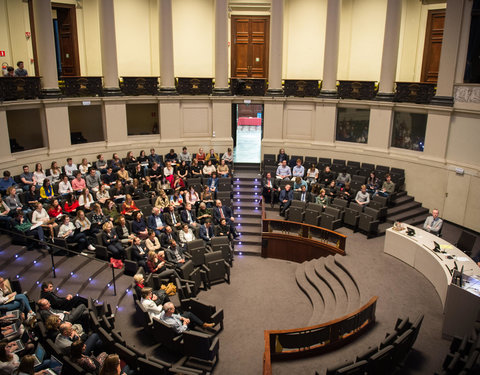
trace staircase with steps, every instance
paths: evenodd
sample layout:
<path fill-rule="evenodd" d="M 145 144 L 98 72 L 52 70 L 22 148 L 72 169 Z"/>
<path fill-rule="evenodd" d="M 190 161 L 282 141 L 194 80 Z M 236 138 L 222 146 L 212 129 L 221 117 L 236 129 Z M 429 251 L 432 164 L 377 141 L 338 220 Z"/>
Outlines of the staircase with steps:
<path fill-rule="evenodd" d="M 361 297 L 360 290 L 353 276 L 345 267 L 342 263 L 341 256 L 335 255 L 316 259 L 299 264 L 296 271 L 296 281 L 298 286 L 305 294 L 309 300 L 312 306 L 312 314 L 307 324 L 308 326 L 315 325 L 341 317 L 361 307 L 362 302 Z"/>
<path fill-rule="evenodd" d="M 232 203 L 234 211 L 237 232 L 241 234 L 235 246 L 235 252 L 245 254 L 260 255 L 261 251 L 261 232 L 262 228 L 261 221 L 261 209 L 262 189 L 260 169 L 260 164 L 236 163 L 233 179 L 233 198 Z"/>

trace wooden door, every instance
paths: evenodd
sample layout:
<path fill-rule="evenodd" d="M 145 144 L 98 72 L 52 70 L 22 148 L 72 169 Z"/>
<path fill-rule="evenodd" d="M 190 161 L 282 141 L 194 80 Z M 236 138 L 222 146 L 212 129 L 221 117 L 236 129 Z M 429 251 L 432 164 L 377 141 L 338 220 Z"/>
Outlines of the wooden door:
<path fill-rule="evenodd" d="M 438 78 L 439 67 L 442 43 L 443 39 L 445 15 L 445 9 L 441 9 L 437 10 L 429 10 L 428 14 L 426 34 L 425 35 L 425 40 L 423 60 L 422 67 L 421 82 L 436 83 Z"/>
<path fill-rule="evenodd" d="M 268 78 L 268 70 L 269 16 L 232 16 L 231 21 L 231 38 L 232 42 L 231 65 L 231 77 L 236 78 Z"/>
<path fill-rule="evenodd" d="M 53 4 L 52 8 L 56 10 L 58 24 L 58 28 L 60 51 L 60 56 L 62 71 L 62 76 L 80 76 L 77 30 L 76 19 L 76 11 L 74 5 L 60 4 Z"/>

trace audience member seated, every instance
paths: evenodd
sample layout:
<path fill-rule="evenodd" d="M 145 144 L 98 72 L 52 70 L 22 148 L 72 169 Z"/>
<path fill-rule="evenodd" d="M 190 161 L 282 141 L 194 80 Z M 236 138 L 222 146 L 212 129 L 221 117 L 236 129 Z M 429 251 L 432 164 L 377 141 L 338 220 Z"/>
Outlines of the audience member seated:
<path fill-rule="evenodd" d="M 326 193 L 325 189 L 321 189 L 320 192 L 320 194 L 316 197 L 315 202 L 317 204 L 318 204 L 322 205 L 323 209 L 330 205 L 330 199 L 326 194 Z"/>
<path fill-rule="evenodd" d="M 174 150 L 175 149 L 170 149 L 169 153 L 166 154 L 164 158 L 165 163 L 166 162 L 169 161 L 173 164 L 176 164 L 178 160 L 178 157 Z"/>
<path fill-rule="evenodd" d="M 117 175 L 113 172 L 113 168 L 111 167 L 107 167 L 107 169 L 106 173 L 102 175 L 102 178 L 104 183 L 107 187 L 111 187 L 112 186 L 116 183 L 117 179 Z"/>
<path fill-rule="evenodd" d="M 300 177 L 303 181 L 303 178 L 305 173 L 305 169 L 300 158 L 296 160 L 296 165 L 293 167 L 292 172 L 292 176 L 293 176 L 292 180 L 294 180 L 297 178 L 295 177 Z"/>
<path fill-rule="evenodd" d="M 163 305 L 163 310 L 161 313 L 161 320 L 167 324 L 172 328 L 178 333 L 182 333 L 187 330 L 199 326 L 205 328 L 210 328 L 215 325 L 212 323 L 206 323 L 199 319 L 196 315 L 191 312 L 185 312 L 182 314 L 175 314 L 175 307 L 172 302 L 168 302 Z"/>
<path fill-rule="evenodd" d="M 120 241 L 124 247 L 128 246 L 132 244 L 135 237 L 135 235 L 131 233 L 129 227 L 126 222 L 126 218 L 122 215 L 121 214 L 118 221 L 119 223 L 117 227 L 117 234 Z"/>
<path fill-rule="evenodd" d="M 177 267 L 179 267 L 185 263 L 186 259 L 185 255 L 182 249 L 178 244 L 177 246 L 177 241 L 174 240 L 176 239 L 172 239 L 165 253 L 167 260 L 172 263 Z"/>
<path fill-rule="evenodd" d="M 13 291 L 8 280 L 0 276 L 0 311 L 4 312 L 6 311 L 19 310 L 24 313 L 27 317 L 27 321 L 36 315 L 35 314 L 30 306 L 28 299 L 24 294 L 18 294 Z"/>
<path fill-rule="evenodd" d="M 203 148 L 199 148 L 199 150 L 197 154 L 196 153 L 196 158 L 199 164 L 205 164 L 206 154 L 204 152 Z"/>
<path fill-rule="evenodd" d="M 371 171 L 369 176 L 366 182 L 367 190 L 373 197 L 377 192 L 377 191 L 379 188 L 379 181 L 377 177 L 376 176 L 374 171 Z"/>
<path fill-rule="evenodd" d="M 125 188 L 120 180 L 116 180 L 114 187 L 110 189 L 109 193 L 110 197 L 112 197 L 116 204 L 117 203 L 121 203 L 125 200 L 126 196 L 126 192 Z"/>
<path fill-rule="evenodd" d="M 64 321 L 60 326 L 59 330 L 60 332 L 57 336 L 55 341 L 55 345 L 59 348 L 64 355 L 69 355 L 71 346 L 76 340 L 81 340 L 76 331 L 73 329 L 71 321 Z M 103 346 L 103 344 L 99 337 L 97 333 L 93 333 L 86 337 L 85 343 L 85 347 L 83 351 L 84 354 L 96 353 L 97 354 L 101 353 Z"/>
<path fill-rule="evenodd" d="M 27 213 L 33 210 L 34 210 L 40 198 L 39 191 L 37 190 L 36 185 L 30 185 L 28 191 L 24 193 L 24 198 L 26 203 L 26 207 L 28 207 Z"/>
<path fill-rule="evenodd" d="M 178 177 L 185 181 L 186 179 L 190 177 L 190 172 L 189 167 L 186 161 L 184 160 L 182 160 L 179 165 L 176 172 Z"/>
<path fill-rule="evenodd" d="M 54 199 L 54 191 L 49 179 L 47 178 L 46 177 L 43 181 L 43 185 L 40 189 L 40 197 L 43 202 L 44 202 L 51 200 L 53 197 Z"/>
<path fill-rule="evenodd" d="M 279 165 L 283 163 L 283 161 L 287 161 L 285 162 L 288 163 L 289 159 L 288 155 L 286 154 L 284 149 L 282 147 L 279 151 L 279 154 L 277 156 L 277 164 L 279 164 Z"/>
<path fill-rule="evenodd" d="M 356 203 L 357 203 L 360 205 L 365 206 L 369 204 L 370 202 L 370 196 L 367 192 L 366 189 L 366 185 L 362 185 L 361 188 L 361 190 L 357 192 L 355 199 Z"/>
<path fill-rule="evenodd" d="M 121 366 L 120 357 L 116 354 L 109 354 L 105 360 L 103 365 L 100 370 L 99 375 L 132 375 L 136 372 L 132 370 L 131 371 L 128 365 Z"/>
<path fill-rule="evenodd" d="M 107 247 L 107 248 L 111 253 L 113 258 L 118 259 L 124 259 L 126 254 L 117 234 L 116 231 L 111 222 L 106 222 L 103 226 L 102 239 L 103 245 Z"/>
<path fill-rule="evenodd" d="M 67 158 L 67 163 L 64 167 L 65 172 L 67 176 L 71 179 L 72 179 L 75 177 L 73 173 L 76 171 L 78 171 L 77 165 L 73 163 L 72 158 Z"/>
<path fill-rule="evenodd" d="M 63 218 L 63 224 L 59 227 L 58 237 L 63 238 L 69 243 L 77 243 L 79 251 L 82 252 L 87 248 L 92 251 L 96 249 L 94 246 L 88 243 L 88 240 L 85 234 L 76 229 L 75 225 L 70 221 L 70 217 L 66 214 Z"/>
<path fill-rule="evenodd" d="M 201 200 L 204 204 L 205 202 L 206 207 L 210 208 L 213 207 L 214 197 L 214 196 L 210 189 L 208 185 L 205 185 L 202 193 Z"/>
<path fill-rule="evenodd" d="M 120 170 L 122 163 L 122 162 L 118 154 L 117 153 L 113 153 L 111 163 L 112 168 L 114 173 L 116 173 Z"/>
<path fill-rule="evenodd" d="M 73 362 L 84 370 L 91 373 L 98 373 L 103 364 L 105 359 L 108 355 L 106 352 L 102 352 L 95 357 L 91 356 L 88 356 L 82 353 L 88 353 L 86 344 L 80 339 L 73 341 L 70 347 L 70 358 Z"/>
<path fill-rule="evenodd" d="M 269 171 L 264 179 L 263 177 L 262 184 L 263 186 L 262 191 L 262 195 L 265 199 L 265 203 L 270 203 L 272 208 L 273 208 L 276 198 L 277 192 L 280 190 L 277 183 L 275 179 L 272 179 L 271 174 Z"/>
<path fill-rule="evenodd" d="M 154 251 L 149 251 L 147 255 L 147 259 L 146 264 L 148 273 L 152 273 L 157 274 L 160 279 L 166 279 L 171 280 L 174 278 L 179 278 L 179 275 L 174 270 L 166 268 L 165 255 L 165 251 L 162 250 L 157 253 Z"/>
<path fill-rule="evenodd" d="M 284 189 L 280 191 L 279 197 L 280 207 L 280 215 L 283 216 L 285 215 L 285 211 L 289 208 L 293 199 L 293 192 L 291 189 L 291 185 L 287 184 Z"/>
<path fill-rule="evenodd" d="M 51 339 L 54 342 L 56 338 L 59 333 L 59 329 L 62 322 L 60 318 L 56 315 L 53 314 L 49 316 L 48 317 L 44 323 L 45 325 L 47 338 Z M 75 324 L 74 327 L 76 326 Z M 82 330 L 83 332 L 83 327 Z"/>
<path fill-rule="evenodd" d="M 175 210 L 173 205 L 169 205 L 168 208 L 164 214 L 164 222 L 173 229 L 178 230 L 180 230 L 181 226 L 181 220 L 180 216 Z"/>
<path fill-rule="evenodd" d="M 7 197 L 5 198 L 5 202 L 8 207 L 10 210 L 10 215 L 13 216 L 18 211 L 22 211 L 23 209 L 26 213 L 27 212 L 31 210 L 27 207 L 23 208 L 23 204 L 21 202 L 14 186 L 10 186 L 7 190 Z"/>
<path fill-rule="evenodd" d="M 279 179 L 290 179 L 292 176 L 292 174 L 290 166 L 287 165 L 287 161 L 285 160 L 284 159 L 278 167 L 277 166 L 276 174 L 276 178 Z"/>
<path fill-rule="evenodd" d="M 153 207 L 152 212 L 152 213 L 148 218 L 147 223 L 150 230 L 154 231 L 156 235 L 160 237 L 161 233 L 164 232 L 166 224 L 165 220 L 158 207 Z"/>
<path fill-rule="evenodd" d="M 55 219 L 50 218 L 49 214 L 47 212 L 43 207 L 43 204 L 39 202 L 36 208 L 33 212 L 32 217 L 32 224 L 41 224 L 41 227 L 48 231 L 49 235 L 53 240 L 54 234 L 54 227 L 58 226 L 58 225 L 55 221 Z"/>
<path fill-rule="evenodd" d="M 187 243 L 195 240 L 196 238 L 192 230 L 187 223 L 182 226 L 182 230 L 178 232 L 179 234 L 179 240 L 182 245 L 188 244 Z"/>
<path fill-rule="evenodd" d="M 207 181 L 207 185 L 215 198 L 216 198 L 217 194 L 218 186 L 219 179 L 218 181 L 217 173 L 215 172 L 213 172 Z"/>
<path fill-rule="evenodd" d="M 147 270 L 146 259 L 147 261 L 147 254 L 148 252 L 145 246 L 146 245 L 142 245 L 142 242 L 139 237 L 134 237 L 132 242 L 131 255 L 130 253 L 131 260 L 136 262 L 137 263 L 139 267 L 143 267 L 144 270 Z"/>
<path fill-rule="evenodd" d="M 27 219 L 29 218 L 24 217 L 24 213 L 22 211 L 18 211 L 14 220 L 13 225 L 14 229 L 22 233 L 27 236 L 33 236 L 39 240 L 42 247 L 46 249 L 51 249 L 45 243 L 44 232 L 42 226 L 34 227 L 32 229 L 32 223 Z"/>
<path fill-rule="evenodd" d="M 148 175 L 153 182 L 155 182 L 162 178 L 162 172 L 160 167 L 158 163 L 154 162 L 151 168 L 149 169 L 148 174 Z"/>
<path fill-rule="evenodd" d="M 66 213 L 75 214 L 77 209 L 80 207 L 79 204 L 79 203 L 75 195 L 71 193 L 70 192 L 67 196 L 63 209 Z"/>
<path fill-rule="evenodd" d="M 88 171 L 91 166 L 91 164 L 89 164 L 87 158 L 82 158 L 82 160 L 80 164 L 78 165 L 78 169 L 81 174 L 85 177 L 88 173 Z"/>
<path fill-rule="evenodd" d="M 112 199 L 110 199 L 106 201 L 106 207 L 102 208 L 104 213 L 109 219 L 111 221 L 115 224 L 118 224 L 118 219 L 120 218 L 120 214 L 117 209 L 117 207 L 115 203 Z"/>
<path fill-rule="evenodd" d="M 153 299 L 154 294 L 152 288 L 148 287 L 144 287 L 141 291 L 141 303 L 147 312 L 148 314 L 151 319 L 155 318 L 160 319 L 160 315 L 163 309 L 161 304 L 157 305 Z"/>
<path fill-rule="evenodd" d="M 44 180 L 46 179 L 46 175 L 44 171 L 41 163 L 36 163 L 35 166 L 35 170 L 33 173 L 34 176 L 37 182 L 36 183 L 38 188 L 40 188 L 43 184 Z"/>
<path fill-rule="evenodd" d="M 59 310 L 52 308 L 50 302 L 44 298 L 40 298 L 37 303 L 39 309 L 39 313 L 43 321 L 47 320 L 50 315 L 56 315 L 62 322 L 76 323 L 81 323 L 81 321 L 86 319 L 84 315 L 88 317 L 88 310 L 85 305 L 81 304 L 73 308 L 69 311 L 59 309 Z"/>
<path fill-rule="evenodd" d="M 58 187 L 58 193 L 65 196 L 71 193 L 73 193 L 73 189 L 69 180 L 68 176 L 65 173 L 63 176 L 62 174 L 62 179 L 59 184 Z"/>
<path fill-rule="evenodd" d="M 217 165 L 220 159 L 219 160 L 219 155 L 216 153 L 215 152 L 213 148 L 211 148 L 205 158 L 206 162 L 211 161 L 214 166 Z"/>
<path fill-rule="evenodd" d="M 319 177 L 319 172 L 315 165 L 315 164 L 312 163 L 309 169 L 307 170 L 306 175 L 306 180 L 309 185 L 316 183 Z"/>
<path fill-rule="evenodd" d="M 210 176 L 215 172 L 216 174 L 216 167 L 212 164 L 212 160 L 208 160 L 202 169 L 202 172 L 204 176 Z"/>
<path fill-rule="evenodd" d="M 166 248 L 169 246 L 172 240 L 178 241 L 178 237 L 177 233 L 173 231 L 171 227 L 167 225 L 165 228 L 165 232 L 161 234 L 160 239 L 160 241 L 161 247 Z"/>
<path fill-rule="evenodd" d="M 231 148 L 227 148 L 227 152 L 222 155 L 222 160 L 226 160 L 224 161 L 228 164 L 232 164 L 234 160 L 234 156 Z"/>
<path fill-rule="evenodd" d="M 72 180 L 71 185 L 73 189 L 75 192 L 80 193 L 86 188 L 86 183 L 82 176 L 81 172 L 79 171 L 77 171 L 74 179 Z"/>
<path fill-rule="evenodd" d="M 226 163 L 225 159 L 222 159 L 217 167 L 217 172 L 220 177 L 229 177 L 229 168 L 227 164 Z"/>
<path fill-rule="evenodd" d="M 157 252 L 161 247 L 159 240 L 156 236 L 154 231 L 150 229 L 148 233 L 148 237 L 145 241 L 145 246 L 147 247 L 148 251 L 153 251 Z"/>
<path fill-rule="evenodd" d="M 177 174 L 175 175 L 174 176 L 174 181 L 173 179 L 172 189 L 176 190 L 174 191 L 179 191 L 183 192 L 185 189 L 185 183 L 183 179 L 179 176 Z"/>
<path fill-rule="evenodd" d="M 100 190 L 99 189 L 102 184 L 100 177 L 96 172 L 95 168 L 92 167 L 87 175 L 85 179 L 86 185 L 89 190 L 95 193 L 96 193 Z"/>
<path fill-rule="evenodd" d="M 327 186 L 331 183 L 332 180 L 334 180 L 334 175 L 329 166 L 325 166 L 324 171 L 321 172 L 320 175 L 318 182 Z"/>
<path fill-rule="evenodd" d="M 202 171 L 197 159 L 195 158 L 194 158 L 191 163 L 190 168 L 191 177 L 201 177 L 202 175 Z"/>
<path fill-rule="evenodd" d="M 11 222 L 11 218 L 9 214 L 10 214 L 10 209 L 3 200 L 3 199 L 0 195 L 0 223 L 4 223 L 3 224 L 7 229 L 10 228 Z"/>
<path fill-rule="evenodd" d="M 302 187 L 308 188 L 308 185 L 306 181 L 305 181 L 300 177 L 295 177 L 293 181 L 294 181 L 293 188 L 294 191 L 299 191 L 303 188 Z"/>
<path fill-rule="evenodd" d="M 24 69 L 24 62 L 22 61 L 18 61 L 17 64 L 17 69 L 15 69 L 15 76 L 18 77 L 24 77 L 28 76 L 28 73 L 26 69 Z"/>
<path fill-rule="evenodd" d="M 101 207 L 99 203 L 94 203 L 93 206 L 91 218 L 91 223 L 93 228 L 97 229 L 101 228 L 105 222 L 110 221 L 107 217 L 103 212 Z"/>
<path fill-rule="evenodd" d="M 125 184 L 126 183 L 130 183 L 132 179 L 129 174 L 129 172 L 125 169 L 125 165 L 124 164 L 120 164 L 119 166 L 119 170 L 117 172 L 117 181 L 120 181 Z"/>
<path fill-rule="evenodd" d="M 63 211 L 61 205 L 60 207 L 59 201 L 58 199 L 54 199 L 48 210 L 48 213 L 49 217 L 59 221 L 63 215 Z"/>
<path fill-rule="evenodd" d="M 0 342 L 0 374 L 5 375 L 9 375 L 13 374 L 15 370 L 17 370 L 20 364 L 20 360 L 17 354 L 12 352 L 12 346 L 10 343 L 3 341 L 5 342 Z"/>
<path fill-rule="evenodd" d="M 346 169 L 343 169 L 341 173 L 339 173 L 336 179 L 336 185 L 339 187 L 344 187 L 346 183 L 350 183 L 351 181 L 351 177 L 349 173 L 348 174 Z"/>
<path fill-rule="evenodd" d="M 215 235 L 214 236 L 214 231 L 212 226 L 212 222 L 210 218 L 207 218 L 202 226 L 200 227 L 199 232 L 199 237 L 204 240 L 205 244 L 209 246 L 211 244 L 211 240 Z"/>
<path fill-rule="evenodd" d="M 105 174 L 107 171 L 107 162 L 104 158 L 104 156 L 103 154 L 99 154 L 98 156 L 97 154 L 96 169 L 97 169 L 102 173 L 100 174 Z"/>
<path fill-rule="evenodd" d="M 173 185 L 174 180 L 175 170 L 174 166 L 172 166 L 172 162 L 170 161 L 166 161 L 165 164 L 165 166 L 163 170 L 163 175 L 165 179 L 170 185 L 170 186 L 173 190 Z"/>
<path fill-rule="evenodd" d="M 198 194 L 195 190 L 195 188 L 194 186 L 190 186 L 188 190 L 185 193 L 185 200 L 187 204 L 190 204 L 196 207 L 197 207 L 200 202 L 200 198 Z"/>
<path fill-rule="evenodd" d="M 350 202 L 352 200 L 353 196 L 352 197 L 353 192 L 351 188 L 351 187 L 350 183 L 346 183 L 343 189 L 342 188 L 338 197 L 341 199 L 346 200 Z M 368 192 L 368 189 L 367 190 Z"/>
<path fill-rule="evenodd" d="M 206 219 L 212 219 L 212 213 L 210 208 L 207 208 L 207 206 L 205 202 L 201 202 L 198 207 L 197 214 L 197 219 L 201 225 L 202 224 L 204 223 Z"/>
<path fill-rule="evenodd" d="M 50 171 L 51 184 L 56 183 L 60 181 L 62 173 L 61 169 L 56 161 L 52 161 Z"/>
<path fill-rule="evenodd" d="M 230 228 L 230 232 L 234 238 L 238 237 L 235 227 L 234 219 L 232 211 L 229 206 L 223 206 L 221 200 L 216 200 L 215 205 L 216 203 L 216 206 L 213 211 L 213 215 L 215 223 L 219 224 L 223 218 L 224 219 L 225 219 L 227 224 Z"/>
<path fill-rule="evenodd" d="M 30 186 L 38 184 L 37 183 L 36 179 L 33 173 L 29 172 L 29 168 L 26 164 L 23 167 L 23 173 L 20 175 L 20 179 L 23 184 L 23 189 L 24 191 L 28 191 L 30 187 Z"/>
<path fill-rule="evenodd" d="M 312 200 L 311 193 L 307 191 L 307 187 L 306 185 L 302 185 L 300 191 L 295 191 L 294 194 L 294 199 L 299 200 L 303 202 L 311 202 Z"/>
<path fill-rule="evenodd" d="M 432 215 L 427 217 L 422 228 L 426 231 L 433 234 L 438 235 L 441 231 L 442 226 L 443 224 L 443 220 L 439 218 L 439 210 L 437 209 L 433 209 L 432 211 Z"/>
<path fill-rule="evenodd" d="M 85 210 L 86 210 L 90 211 L 94 202 L 94 200 L 91 194 L 90 193 L 88 188 L 84 188 L 78 198 L 79 207 L 80 206 Z"/>
<path fill-rule="evenodd" d="M 394 193 L 395 189 L 395 183 L 391 181 L 391 177 L 388 173 L 385 177 L 385 181 L 383 182 L 381 190 L 377 191 L 378 195 L 380 195 L 384 197 L 387 197 Z"/>
<path fill-rule="evenodd" d="M 75 222 L 75 226 L 80 232 L 85 234 L 87 237 L 90 243 L 94 242 L 93 238 L 92 238 L 97 232 L 98 234 L 99 229 L 97 226 L 93 227 L 89 219 L 85 216 L 85 212 L 82 210 L 78 210 L 76 216 Z"/>
<path fill-rule="evenodd" d="M 178 161 L 181 162 L 185 161 L 187 166 L 188 165 L 191 163 L 192 159 L 191 154 L 188 152 L 187 147 L 183 146 L 182 151 L 178 156 Z"/>
<path fill-rule="evenodd" d="M 50 280 L 42 283 L 41 288 L 41 292 L 40 297 L 48 300 L 53 308 L 58 309 L 69 311 L 76 307 L 83 304 L 83 305 L 88 306 L 88 300 L 80 296 L 74 296 L 71 294 L 69 294 L 65 297 L 61 297 L 55 293 L 53 284 Z"/>
<path fill-rule="evenodd" d="M 159 209 L 160 212 L 164 210 L 165 208 L 169 206 L 170 202 L 168 197 L 166 193 L 163 189 L 159 189 L 159 194 L 155 201 L 155 205 L 154 206 Z"/>
<path fill-rule="evenodd" d="M 134 219 L 132 222 L 132 231 L 134 234 L 142 239 L 146 239 L 148 236 L 148 232 L 146 224 L 144 219 L 143 218 L 141 211 L 137 211 L 134 215 Z"/>
<path fill-rule="evenodd" d="M 3 172 L 3 177 L 0 181 L 0 194 L 5 195 L 7 190 L 10 186 L 16 186 L 16 182 L 14 180 L 11 176 L 10 172 L 7 170 Z"/>
<path fill-rule="evenodd" d="M 234 238 L 232 232 L 231 234 L 231 229 L 227 222 L 225 218 L 222 218 L 219 223 L 219 224 L 215 226 L 215 236 L 218 237 L 223 237 L 221 236 L 227 237 L 231 242 Z"/>
<path fill-rule="evenodd" d="M 145 179 L 145 169 L 138 163 L 137 163 L 131 177 L 133 178 L 131 179 L 137 179 L 138 181 L 143 183 L 143 182 Z"/>
<path fill-rule="evenodd" d="M 130 194 L 126 194 L 125 199 L 125 200 L 122 205 L 122 209 L 121 214 L 125 216 L 127 218 L 132 218 L 134 214 L 134 213 L 139 211 L 139 209 L 135 204 L 135 203 Z"/>
<path fill-rule="evenodd" d="M 153 148 L 151 149 L 150 150 L 150 155 L 148 156 L 148 160 L 150 164 L 150 166 L 153 166 L 154 163 L 156 163 L 159 165 L 161 165 L 161 157 L 157 154 L 155 153 L 155 149 Z"/>
<path fill-rule="evenodd" d="M 330 183 L 326 188 L 327 194 L 331 200 L 335 199 L 338 193 L 337 186 L 334 179 Z"/>
<path fill-rule="evenodd" d="M 126 155 L 126 160 L 127 168 L 129 164 L 134 164 L 138 163 L 137 158 L 134 156 L 133 151 L 128 151 Z"/>
<path fill-rule="evenodd" d="M 181 220 L 183 224 L 186 224 L 192 228 L 195 229 L 199 227 L 199 224 L 196 216 L 194 211 L 192 209 L 192 205 L 191 203 L 187 203 L 184 210 L 182 211 L 181 212 Z"/>

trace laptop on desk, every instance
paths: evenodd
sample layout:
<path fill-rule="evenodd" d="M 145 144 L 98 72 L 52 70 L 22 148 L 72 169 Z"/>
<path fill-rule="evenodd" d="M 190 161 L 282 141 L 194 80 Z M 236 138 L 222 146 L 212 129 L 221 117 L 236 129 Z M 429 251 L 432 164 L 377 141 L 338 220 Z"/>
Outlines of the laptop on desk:
<path fill-rule="evenodd" d="M 39 343 L 38 342 L 34 355 L 34 367 L 39 366 L 43 361 L 46 353 L 44 347 Z"/>
<path fill-rule="evenodd" d="M 53 355 L 52 354 L 50 359 L 51 361 L 51 365 L 50 363 L 51 368 L 46 369 L 47 374 L 52 375 L 61 375 L 63 366 L 63 363 Z"/>

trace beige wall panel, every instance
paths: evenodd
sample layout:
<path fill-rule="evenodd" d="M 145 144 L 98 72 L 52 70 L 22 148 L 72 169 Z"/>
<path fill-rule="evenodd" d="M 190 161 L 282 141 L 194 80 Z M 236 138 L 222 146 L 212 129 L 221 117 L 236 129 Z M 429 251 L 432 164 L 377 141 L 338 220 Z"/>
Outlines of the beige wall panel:
<path fill-rule="evenodd" d="M 411 82 L 415 81 L 417 76 L 419 76 L 416 71 L 417 64 L 416 63 L 417 59 L 423 59 L 416 54 L 423 53 L 423 46 L 420 50 L 417 45 L 423 42 L 423 40 L 418 40 L 420 32 L 420 24 L 422 3 L 416 0 L 404 0 L 402 6 L 402 20 L 400 33 L 400 37 L 397 67 L 397 80 Z"/>
<path fill-rule="evenodd" d="M 85 50 L 79 53 L 84 56 L 85 64 L 85 70 L 81 70 L 83 75 L 92 76 L 101 76 L 102 74 L 101 52 L 99 19 L 98 0 L 85 0 L 83 3 L 83 43 L 85 46 Z"/>
<path fill-rule="evenodd" d="M 71 151 L 70 133 L 68 109 L 67 105 L 57 106 L 51 105 L 53 106 L 46 106 L 44 110 L 45 112 L 45 118 L 48 136 L 48 145 L 50 153 L 61 153 Z"/>
<path fill-rule="evenodd" d="M 223 139 L 233 142 L 232 137 L 232 128 L 231 124 L 232 118 L 232 104 L 230 100 L 224 101 L 214 101 L 212 104 L 213 131 L 215 134 L 215 136 L 218 140 Z"/>
<path fill-rule="evenodd" d="M 333 146 L 335 138 L 335 129 L 337 113 L 337 109 L 336 104 L 322 103 L 318 103 L 316 106 L 316 120 L 314 132 L 314 140 L 321 143 L 326 145 Z"/>
<path fill-rule="evenodd" d="M 480 191 L 480 178 L 477 174 L 477 177 L 471 176 L 470 181 L 469 193 L 466 199 L 467 204 L 465 208 L 464 219 L 463 225 L 467 227 L 475 230 L 480 233 L 480 199 L 478 199 Z"/>
<path fill-rule="evenodd" d="M 391 126 L 393 113 L 392 108 L 386 108 L 379 107 L 375 108 L 371 108 L 370 113 L 370 119 L 368 137 L 368 147 L 380 152 L 387 152 L 389 147 L 390 142 Z"/>
<path fill-rule="evenodd" d="M 105 139 L 107 142 L 108 147 L 115 147 L 119 145 L 128 144 L 127 133 L 126 103 L 113 100 L 111 101 L 105 101 L 103 106 L 104 122 L 104 131 Z"/>
<path fill-rule="evenodd" d="M 469 195 L 469 191 L 471 179 L 471 176 L 465 174 L 460 176 L 453 171 L 448 171 L 447 192 L 444 205 L 444 211 L 442 217 L 450 221 L 452 221 L 462 225 L 464 224 L 464 216 L 467 204 L 467 198 Z"/>
<path fill-rule="evenodd" d="M 214 77 L 214 0 L 183 0 L 181 1 L 173 1 L 172 6 L 173 20 L 174 68 L 174 75 L 177 77 Z"/>
<path fill-rule="evenodd" d="M 5 110 L 0 110 L 0 162 L 8 161 L 12 158 L 10 150 L 10 144 L 9 140 L 10 138 L 8 128 L 7 118 Z"/>
<path fill-rule="evenodd" d="M 291 141 L 302 140 L 313 140 L 313 130 L 315 123 L 314 121 L 315 117 L 315 106 L 310 104 L 300 105 L 293 105 L 287 104 L 285 108 L 285 137 Z"/>
<path fill-rule="evenodd" d="M 150 61 L 151 69 L 151 76 L 160 76 L 159 38 L 158 0 L 149 0 L 150 16 L 149 20 L 150 24 L 150 55 L 151 63 Z"/>
<path fill-rule="evenodd" d="M 461 114 L 452 115 L 446 159 L 452 162 L 457 162 L 469 165 L 480 166 L 480 149 L 479 145 L 480 133 L 480 122 L 478 118 L 473 115 Z"/>
<path fill-rule="evenodd" d="M 428 115 L 426 132 L 425 137 L 425 145 L 423 153 L 424 157 L 426 157 L 443 161 L 446 156 L 448 138 L 450 123 L 450 113 L 429 113 Z"/>
<path fill-rule="evenodd" d="M 150 31 L 151 27 L 150 22 L 150 0 L 115 0 L 114 4 L 115 18 L 115 27 L 117 44 L 118 66 L 119 76 L 132 76 L 151 75 L 151 60 Z"/>
<path fill-rule="evenodd" d="M 175 140 L 181 138 L 179 125 L 180 123 L 180 100 L 169 100 L 167 101 L 159 101 L 160 127 L 160 137 L 162 141 L 168 142 L 169 139 Z"/>
<path fill-rule="evenodd" d="M 278 141 L 282 142 L 284 137 L 283 124 L 283 119 L 284 113 L 283 109 L 284 105 L 284 102 L 266 102 L 264 105 L 264 141 Z"/>
<path fill-rule="evenodd" d="M 13 66 L 12 47 L 10 43 L 10 35 L 9 22 L 7 8 L 7 0 L 0 0 L 0 45 L 5 52 L 5 57 L 2 58 L 1 62 L 6 62 L 8 65 Z"/>
<path fill-rule="evenodd" d="M 210 109 L 208 104 L 198 104 L 188 103 L 181 106 L 181 121 L 182 127 L 179 129 L 177 125 L 178 137 L 193 137 L 197 136 L 202 137 L 207 137 L 211 136 L 211 122 Z"/>
<path fill-rule="evenodd" d="M 325 41 L 326 15 L 326 0 L 298 0 L 285 2 L 284 33 L 284 50 L 285 62 L 282 76 L 286 79 L 321 79 L 323 72 L 324 49 Z"/>

